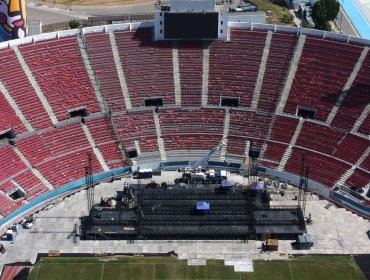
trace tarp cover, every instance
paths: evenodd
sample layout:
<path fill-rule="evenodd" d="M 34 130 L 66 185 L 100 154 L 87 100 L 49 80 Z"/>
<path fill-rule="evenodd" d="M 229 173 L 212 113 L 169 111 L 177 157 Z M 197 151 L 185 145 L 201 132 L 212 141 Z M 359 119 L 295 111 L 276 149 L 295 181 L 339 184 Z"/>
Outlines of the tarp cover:
<path fill-rule="evenodd" d="M 252 185 L 252 189 L 259 190 L 264 190 L 264 182 L 257 182 L 253 184 Z"/>
<path fill-rule="evenodd" d="M 235 183 L 229 180 L 225 179 L 226 180 L 222 180 L 221 185 L 222 187 L 229 188 L 233 186 L 234 184 Z"/>
<path fill-rule="evenodd" d="M 199 210 L 209 210 L 210 208 L 210 203 L 206 202 L 197 202 L 196 205 L 196 209 Z"/>
<path fill-rule="evenodd" d="M 258 182 L 256 186 L 256 189 L 259 190 L 263 190 L 264 188 L 264 182 Z"/>

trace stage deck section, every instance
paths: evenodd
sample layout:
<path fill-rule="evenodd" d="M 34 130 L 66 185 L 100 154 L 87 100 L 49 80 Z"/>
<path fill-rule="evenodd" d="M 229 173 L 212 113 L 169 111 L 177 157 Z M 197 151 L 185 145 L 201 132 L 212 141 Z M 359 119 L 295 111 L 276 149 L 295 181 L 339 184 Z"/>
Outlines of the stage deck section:
<path fill-rule="evenodd" d="M 296 205 L 284 206 L 284 205 L 269 207 L 269 192 L 242 188 L 234 188 L 230 190 L 221 190 L 215 185 L 193 185 L 189 188 L 176 187 L 165 189 L 159 187 L 154 189 L 138 185 L 132 185 L 135 194 L 136 204 L 136 211 L 134 212 L 131 206 L 125 206 L 121 195 L 117 194 L 117 205 L 113 208 L 104 208 L 98 205 L 93 209 L 86 221 L 84 232 L 86 239 L 112 240 L 131 239 L 166 240 L 170 239 L 179 240 L 221 240 L 225 239 L 234 240 L 243 240 L 260 238 L 265 233 L 272 234 L 275 238 L 284 239 L 292 239 L 306 231 L 302 210 Z M 198 202 L 205 202 L 209 204 L 209 210 L 199 210 L 196 206 Z"/>

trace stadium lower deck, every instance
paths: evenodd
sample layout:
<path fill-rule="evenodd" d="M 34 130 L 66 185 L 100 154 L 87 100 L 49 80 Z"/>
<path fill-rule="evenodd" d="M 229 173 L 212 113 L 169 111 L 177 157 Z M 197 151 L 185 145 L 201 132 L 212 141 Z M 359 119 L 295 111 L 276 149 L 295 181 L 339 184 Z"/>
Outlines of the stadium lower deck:
<path fill-rule="evenodd" d="M 315 195 L 310 193 L 307 196 L 306 214 L 310 212 L 314 223 L 307 225 L 307 232 L 311 237 L 314 244 L 311 250 L 293 250 L 291 244 L 294 240 L 279 240 L 279 252 L 261 252 L 262 241 L 254 240 L 137 240 L 133 242 L 125 240 L 76 240 L 71 237 L 75 224 L 80 221 L 80 218 L 87 215 L 87 196 L 85 190 L 54 202 L 54 206 L 34 214 L 36 220 L 34 226 L 30 229 L 21 229 L 13 244 L 9 241 L 3 241 L 6 251 L 0 258 L 0 264 L 16 262 L 35 262 L 38 253 L 47 253 L 51 250 L 58 250 L 62 253 L 77 254 L 150 254 L 167 253 L 173 251 L 177 253 L 179 259 L 221 259 L 230 260 L 263 259 L 283 259 L 288 258 L 288 254 L 362 254 L 370 252 L 370 244 L 366 233 L 369 229 L 370 225 L 368 221 Z M 95 187 L 95 203 L 99 201 L 101 197 L 112 197 L 117 191 L 121 191 L 124 184 L 134 184 L 138 181 L 129 177 L 110 183 L 102 183 Z M 281 189 L 272 189 L 270 193 L 271 199 L 270 206 L 289 205 L 297 205 L 296 197 L 297 189 L 290 186 L 282 197 L 279 193 Z M 162 172 L 162 176 L 152 178 L 158 182 L 173 182 L 179 172 Z M 239 183 L 246 183 L 246 178 L 234 175 L 229 178 Z"/>

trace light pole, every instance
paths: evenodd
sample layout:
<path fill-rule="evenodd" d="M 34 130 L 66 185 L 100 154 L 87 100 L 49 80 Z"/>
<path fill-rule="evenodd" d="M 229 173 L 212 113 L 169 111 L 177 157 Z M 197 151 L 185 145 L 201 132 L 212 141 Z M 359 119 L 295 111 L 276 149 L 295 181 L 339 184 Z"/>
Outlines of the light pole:
<path fill-rule="evenodd" d="M 304 16 L 303 6 L 305 2 L 300 2 L 301 16 L 301 30 L 303 28 L 303 24 Z"/>
<path fill-rule="evenodd" d="M 344 0 L 342 0 L 342 4 L 340 8 L 341 15 L 340 20 L 340 26 L 339 33 L 342 34 L 342 23 L 343 13 L 344 9 L 343 8 Z"/>
<path fill-rule="evenodd" d="M 299 32 L 300 36 L 302 34 L 303 22 L 303 14 L 304 16 L 303 7 L 303 3 L 305 3 L 304 1 L 300 1 L 299 3 L 298 1 L 299 8 L 301 11 L 301 20 L 300 24 L 299 28 L 300 26 Z"/>

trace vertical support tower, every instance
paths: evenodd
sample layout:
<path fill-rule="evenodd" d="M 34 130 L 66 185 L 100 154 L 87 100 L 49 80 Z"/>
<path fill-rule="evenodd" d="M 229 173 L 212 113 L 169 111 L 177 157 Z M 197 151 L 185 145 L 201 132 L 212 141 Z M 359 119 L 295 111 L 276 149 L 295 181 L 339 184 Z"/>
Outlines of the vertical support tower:
<path fill-rule="evenodd" d="M 93 172 L 92 158 L 92 154 L 91 152 L 87 152 L 88 162 L 88 164 L 85 168 L 86 188 L 87 192 L 88 212 L 90 213 L 91 210 L 94 204 L 94 191 Z"/>

